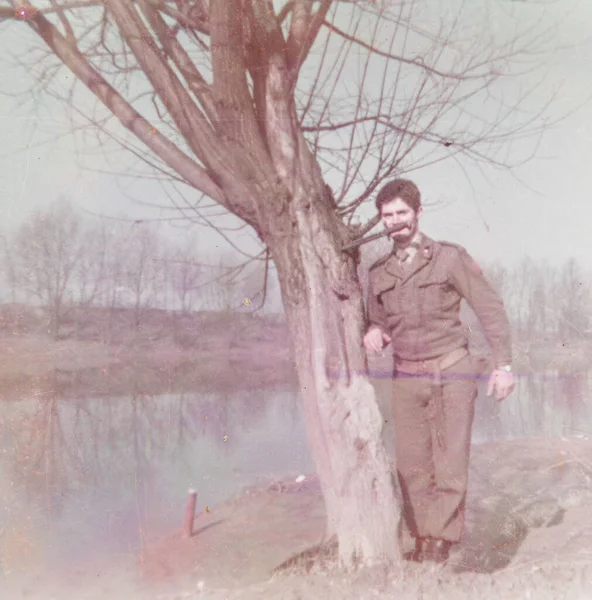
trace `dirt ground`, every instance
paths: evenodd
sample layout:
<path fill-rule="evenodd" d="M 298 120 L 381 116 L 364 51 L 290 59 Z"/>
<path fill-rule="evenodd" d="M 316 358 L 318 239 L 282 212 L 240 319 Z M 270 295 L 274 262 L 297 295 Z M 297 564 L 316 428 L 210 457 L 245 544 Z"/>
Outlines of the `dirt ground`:
<path fill-rule="evenodd" d="M 321 559 L 309 550 L 323 541 L 324 506 L 314 475 L 296 483 L 297 473 L 287 474 L 284 481 L 245 491 L 227 503 L 201 511 L 195 522 L 195 535 L 188 540 L 175 530 L 165 539 L 143 539 L 141 549 L 101 561 L 39 569 L 28 551 L 32 541 L 1 531 L 5 575 L 0 577 L 0 598 L 36 600 L 182 600 L 293 600 L 314 598 L 354 600 L 360 598 L 418 600 L 502 598 L 506 600 L 582 600 L 592 598 L 592 442 L 585 440 L 537 440 L 506 441 L 474 448 L 472 455 L 466 536 L 446 567 L 404 564 L 391 570 L 376 568 L 347 574 L 338 569 L 331 551 Z M 92 341 L 68 340 L 59 343 L 41 335 L 0 336 L 0 392 L 5 398 L 23 387 L 47 385 L 60 394 L 85 392 L 113 394 L 137 384 L 140 369 L 144 386 L 153 393 L 169 389 L 171 385 L 203 386 L 220 379 L 220 370 L 243 368 L 242 387 L 275 377 L 284 381 L 290 368 L 288 354 L 283 359 L 287 372 L 278 371 L 277 361 L 266 370 L 259 357 L 276 357 L 277 341 L 261 338 L 253 351 L 253 340 L 228 346 L 233 340 L 184 349 L 161 340 L 154 344 L 113 346 Z M 277 571 L 277 567 L 295 557 L 290 568 Z"/>
<path fill-rule="evenodd" d="M 506 600 L 582 600 L 592 598 L 592 512 L 588 509 L 592 498 L 592 442 L 581 440 L 540 440 L 486 444 L 473 449 L 466 532 L 462 543 L 446 566 L 406 564 L 390 571 L 378 567 L 347 574 L 338 569 L 331 551 L 323 555 L 306 551 L 323 541 L 324 511 L 318 484 L 312 475 L 297 483 L 293 476 L 257 489 L 245 490 L 227 504 L 201 511 L 195 522 L 195 535 L 187 540 L 178 531 L 163 539 L 146 540 L 139 552 L 109 559 L 103 564 L 82 565 L 70 570 L 66 565 L 49 573 L 15 572 L 1 582 L 8 598 L 36 600 L 112 599 L 195 600 L 292 600 L 314 598 L 355 600 L 365 598 L 411 600 L 499 598 Z M 288 560 L 289 567 L 277 571 Z"/>

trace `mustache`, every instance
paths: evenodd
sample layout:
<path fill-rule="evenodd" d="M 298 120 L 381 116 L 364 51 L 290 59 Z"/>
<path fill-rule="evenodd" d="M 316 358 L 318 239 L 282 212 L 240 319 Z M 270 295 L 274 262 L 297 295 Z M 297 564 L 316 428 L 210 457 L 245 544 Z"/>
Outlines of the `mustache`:
<path fill-rule="evenodd" d="M 391 234 L 411 227 L 408 223 L 400 223 L 390 227 L 379 233 L 363 237 L 353 241 L 347 244 L 342 247 L 342 251 L 355 247 Z"/>

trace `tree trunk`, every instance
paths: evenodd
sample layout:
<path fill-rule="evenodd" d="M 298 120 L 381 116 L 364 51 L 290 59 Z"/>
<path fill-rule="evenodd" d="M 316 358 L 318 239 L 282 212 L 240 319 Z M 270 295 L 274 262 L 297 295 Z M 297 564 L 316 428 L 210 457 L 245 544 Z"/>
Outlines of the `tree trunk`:
<path fill-rule="evenodd" d="M 49 327 L 50 334 L 54 340 L 58 341 L 59 340 L 61 325 L 61 320 L 62 316 L 61 311 L 61 304 L 60 300 L 55 298 L 51 300 L 51 303 L 48 308 L 50 313 L 49 323 L 50 321 L 50 329 Z"/>
<path fill-rule="evenodd" d="M 393 489 L 390 467 L 381 436 L 383 424 L 374 389 L 366 374 L 366 356 L 362 346 L 364 307 L 354 257 L 340 250 L 351 234 L 338 215 L 331 191 L 324 183 L 321 170 L 300 131 L 296 108 L 291 93 L 291 77 L 282 64 L 281 52 L 269 60 L 265 91 L 266 130 L 274 171 L 266 186 L 261 188 L 257 201 L 262 217 L 258 224 L 261 237 L 270 249 L 277 269 L 300 381 L 304 415 L 311 447 L 327 510 L 327 535 L 337 535 L 340 563 L 346 567 L 398 562 L 397 531 L 399 512 Z"/>
<path fill-rule="evenodd" d="M 399 512 L 393 489 L 390 466 L 381 437 L 383 424 L 374 389 L 365 372 L 366 359 L 362 344 L 364 321 L 363 299 L 353 258 L 339 251 L 338 221 L 326 198 L 307 196 L 303 188 L 291 206 L 297 207 L 291 222 L 284 222 L 278 229 L 284 234 L 273 236 L 269 242 L 278 272 L 284 305 L 292 338 L 301 388 L 303 410 L 312 452 L 325 500 L 328 519 L 327 535 L 337 535 L 340 563 L 347 567 L 385 563 L 394 564 L 399 560 L 396 535 Z M 284 235 L 291 226 L 292 235 Z"/>

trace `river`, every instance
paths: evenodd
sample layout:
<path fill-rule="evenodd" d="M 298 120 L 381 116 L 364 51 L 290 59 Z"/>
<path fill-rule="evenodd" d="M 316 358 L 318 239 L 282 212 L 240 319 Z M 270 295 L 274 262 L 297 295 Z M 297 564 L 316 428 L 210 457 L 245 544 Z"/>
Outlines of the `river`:
<path fill-rule="evenodd" d="M 46 567 L 126 554 L 139 548 L 146 539 L 180 529 L 188 488 L 197 489 L 199 512 L 224 501 L 246 486 L 313 471 L 300 409 L 298 388 L 288 386 L 222 394 L 198 392 L 180 395 L 61 398 L 50 394 L 2 402 L 0 424 L 0 567 L 3 574 L 41 564 Z M 524 437 L 592 437 L 592 412 L 590 374 L 549 372 L 518 375 L 516 392 L 501 405 L 479 393 L 472 443 Z M 388 379 L 376 382 L 383 404 L 388 394 Z M 390 433 L 388 425 L 384 432 L 388 444 Z"/>

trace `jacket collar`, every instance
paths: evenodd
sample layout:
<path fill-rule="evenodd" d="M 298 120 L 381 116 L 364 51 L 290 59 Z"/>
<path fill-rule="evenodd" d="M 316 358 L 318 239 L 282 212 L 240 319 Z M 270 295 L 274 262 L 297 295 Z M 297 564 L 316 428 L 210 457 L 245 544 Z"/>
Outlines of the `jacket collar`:
<path fill-rule="evenodd" d="M 403 268 L 396 256 L 394 247 L 391 255 L 385 264 L 385 268 L 388 273 L 406 281 L 431 262 L 434 252 L 434 241 L 421 232 L 419 242 L 419 248 L 411 262 L 406 268 Z"/>

